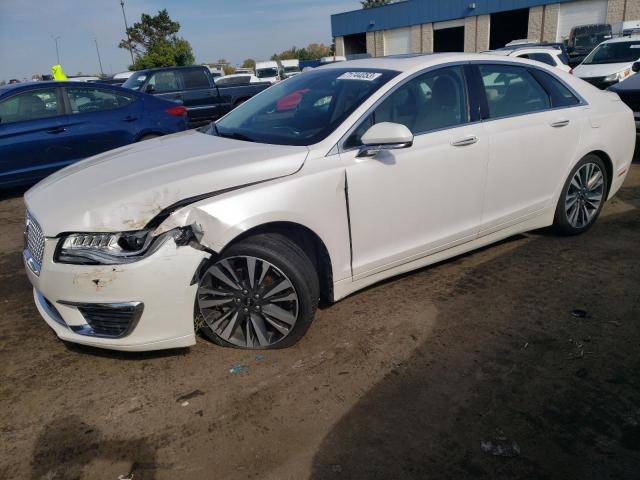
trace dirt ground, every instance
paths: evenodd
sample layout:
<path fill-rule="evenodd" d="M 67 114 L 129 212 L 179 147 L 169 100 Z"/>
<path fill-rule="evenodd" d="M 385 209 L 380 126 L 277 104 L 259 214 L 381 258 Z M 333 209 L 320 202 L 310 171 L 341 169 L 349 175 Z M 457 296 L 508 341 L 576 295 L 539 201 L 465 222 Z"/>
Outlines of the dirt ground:
<path fill-rule="evenodd" d="M 121 354 L 63 344 L 37 315 L 21 260 L 23 200 L 15 192 L 0 202 L 0 478 L 5 479 L 231 479 L 465 479 L 639 479 L 640 470 L 640 165 L 636 164 L 618 197 L 607 205 L 597 225 L 586 235 L 563 239 L 547 231 L 536 231 L 373 287 L 320 311 L 306 337 L 292 349 L 257 354 L 221 348 L 201 339 L 190 349 L 149 354 Z M 506 445 L 513 457 L 495 456 L 481 446 Z M 576 308 L 586 311 L 584 318 L 570 314 Z"/>

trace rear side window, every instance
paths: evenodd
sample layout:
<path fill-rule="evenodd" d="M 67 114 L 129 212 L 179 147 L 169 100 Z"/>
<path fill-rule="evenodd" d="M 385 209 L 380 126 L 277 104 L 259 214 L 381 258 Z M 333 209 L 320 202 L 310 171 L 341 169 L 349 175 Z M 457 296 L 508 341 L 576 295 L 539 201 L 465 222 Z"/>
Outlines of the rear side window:
<path fill-rule="evenodd" d="M 204 70 L 200 69 L 193 69 L 191 70 L 185 70 L 181 72 L 184 86 L 185 89 L 194 89 L 209 88 L 210 86 L 209 80 Z"/>
<path fill-rule="evenodd" d="M 554 108 L 571 106 L 580 104 L 580 99 L 575 95 L 560 81 L 549 74 L 540 70 L 534 69 L 533 74 L 535 77 L 544 87 L 549 93 L 551 97 L 551 103 Z"/>
<path fill-rule="evenodd" d="M 530 113 L 551 108 L 551 99 L 545 90 L 526 68 L 507 65 L 481 65 L 479 67 L 487 98 L 490 118 L 497 118 Z"/>
<path fill-rule="evenodd" d="M 67 87 L 66 89 L 70 104 L 72 113 L 76 114 L 83 113 L 89 113 L 110 110 L 126 106 L 134 101 L 135 97 L 128 95 L 100 89 L 85 87 Z"/>
<path fill-rule="evenodd" d="M 536 61 L 544 63 L 551 66 L 556 66 L 556 62 L 550 54 L 544 53 L 530 53 L 526 54 L 520 55 L 521 58 L 527 58 Z"/>
<path fill-rule="evenodd" d="M 22 121 L 41 119 L 59 115 L 59 107 L 57 94 L 55 89 L 39 89 L 18 94 L 0 102 L 0 121 L 4 124 Z"/>

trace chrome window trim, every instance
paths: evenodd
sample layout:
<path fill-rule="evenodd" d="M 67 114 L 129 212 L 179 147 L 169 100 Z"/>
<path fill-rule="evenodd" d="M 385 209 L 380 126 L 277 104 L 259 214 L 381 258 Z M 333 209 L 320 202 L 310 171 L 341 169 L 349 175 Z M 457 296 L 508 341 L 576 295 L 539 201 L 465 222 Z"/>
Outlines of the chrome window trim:
<path fill-rule="evenodd" d="M 542 72 L 550 75 L 564 86 L 579 100 L 579 104 L 558 107 L 554 107 L 535 111 L 493 118 L 482 119 L 453 126 L 421 132 L 415 133 L 414 137 L 420 136 L 461 127 L 511 118 L 540 113 L 587 106 L 590 104 L 575 89 L 552 72 L 547 69 L 534 65 L 523 64 L 505 59 L 506 60 L 472 60 L 453 62 L 449 62 L 437 65 L 433 65 L 425 69 L 415 72 L 394 86 L 388 91 L 369 108 L 363 114 L 352 126 L 338 141 L 326 155 L 327 156 L 344 153 L 351 151 L 358 150 L 360 147 L 343 148 L 343 144 L 368 116 L 375 109 L 390 95 L 398 89 L 416 77 L 441 68 L 456 66 L 472 65 L 476 66 L 481 65 L 504 65 L 538 70 Z M 467 88 L 468 96 L 470 93 L 469 88 Z M 542 85 L 540 86 L 546 91 Z"/>

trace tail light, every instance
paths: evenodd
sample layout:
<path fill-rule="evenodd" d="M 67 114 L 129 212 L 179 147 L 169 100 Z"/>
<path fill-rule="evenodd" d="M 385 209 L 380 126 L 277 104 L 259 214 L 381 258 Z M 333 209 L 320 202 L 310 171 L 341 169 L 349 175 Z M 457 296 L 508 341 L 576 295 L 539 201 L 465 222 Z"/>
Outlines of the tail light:
<path fill-rule="evenodd" d="M 169 115 L 176 116 L 183 116 L 187 115 L 187 111 L 185 107 L 181 105 L 177 105 L 169 108 L 165 110 Z"/>

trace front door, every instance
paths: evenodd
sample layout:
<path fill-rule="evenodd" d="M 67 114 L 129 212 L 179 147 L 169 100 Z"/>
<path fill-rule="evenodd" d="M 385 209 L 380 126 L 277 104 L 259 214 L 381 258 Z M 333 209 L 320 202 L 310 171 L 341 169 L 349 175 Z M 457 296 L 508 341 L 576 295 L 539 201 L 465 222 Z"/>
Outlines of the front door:
<path fill-rule="evenodd" d="M 0 185 L 7 185 L 33 182 L 66 165 L 73 155 L 66 143 L 67 132 L 63 104 L 58 88 L 51 87 L 29 90 L 9 97 L 0 101 Z"/>
<path fill-rule="evenodd" d="M 352 264 L 354 279 L 362 278 L 474 239 L 479 231 L 488 155 L 488 142 L 481 123 L 470 123 L 474 115 L 469 104 L 464 66 L 453 66 L 430 71 L 408 81 L 390 93 L 343 143 L 341 156 L 347 165 L 348 196 L 353 250 Z M 413 146 L 399 150 L 382 151 L 375 157 L 357 157 L 362 134 L 372 125 L 380 122 L 402 123 L 415 134 Z"/>

